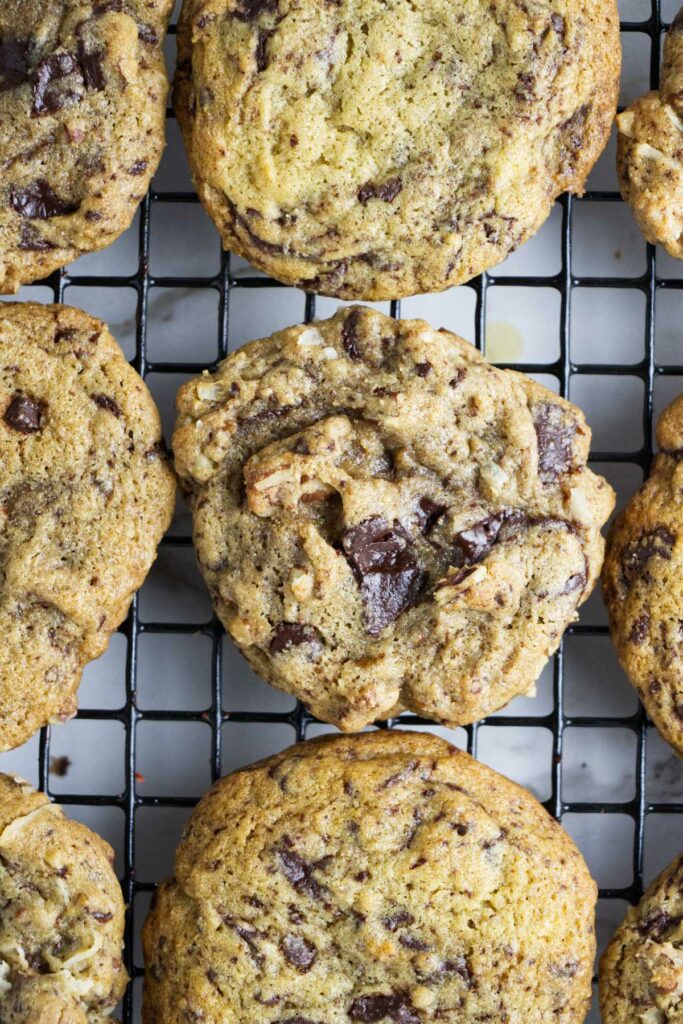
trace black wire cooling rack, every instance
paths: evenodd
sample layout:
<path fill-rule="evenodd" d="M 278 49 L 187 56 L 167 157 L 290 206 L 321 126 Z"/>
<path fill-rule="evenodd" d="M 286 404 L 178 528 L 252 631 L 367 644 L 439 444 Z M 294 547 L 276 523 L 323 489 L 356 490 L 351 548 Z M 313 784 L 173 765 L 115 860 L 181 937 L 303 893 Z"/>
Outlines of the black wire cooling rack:
<path fill-rule="evenodd" d="M 126 936 L 126 963 L 133 979 L 142 976 L 142 965 L 134 959 L 134 941 L 142 923 L 139 895 L 152 892 L 155 882 L 136 878 L 136 816 L 142 808 L 190 808 L 196 801 L 188 796 L 143 796 L 136 768 L 136 750 L 140 723 L 203 722 L 211 729 L 211 769 L 214 779 L 223 773 L 222 726 L 226 723 L 279 723 L 289 725 L 300 740 L 315 721 L 299 704 L 290 712 L 245 711 L 225 706 L 223 694 L 223 629 L 215 617 L 204 623 L 141 621 L 137 597 L 120 631 L 126 639 L 125 704 L 117 709 L 83 709 L 78 719 L 121 723 L 125 731 L 125 789 L 117 796 L 56 791 L 50 788 L 50 729 L 41 731 L 38 773 L 40 788 L 65 805 L 120 808 L 125 817 L 122 888 L 129 907 Z M 597 374 L 607 382 L 615 376 L 638 378 L 644 386 L 642 447 L 633 452 L 593 451 L 592 463 L 631 463 L 646 472 L 653 452 L 653 389 L 657 377 L 683 375 L 683 357 L 680 365 L 658 364 L 655 358 L 655 309 L 658 296 L 666 290 L 683 289 L 683 279 L 661 278 L 657 273 L 655 248 L 647 245 L 646 271 L 638 277 L 579 277 L 572 273 L 573 213 L 579 204 L 622 202 L 616 191 L 590 192 L 579 199 L 566 195 L 557 202 L 561 209 L 561 270 L 550 276 L 483 275 L 467 285 L 475 294 L 475 344 L 484 349 L 486 331 L 487 293 L 491 286 L 553 289 L 560 297 L 559 357 L 553 361 L 501 364 L 524 372 L 554 376 L 561 394 L 568 397 L 572 377 Z M 569 814 L 627 815 L 633 822 L 633 876 L 629 885 L 600 889 L 602 899 L 636 902 L 642 892 L 645 824 L 648 814 L 683 815 L 683 802 L 647 802 L 646 761 L 649 724 L 641 708 L 625 717 L 567 715 L 563 710 L 567 637 L 607 637 L 606 626 L 580 624 L 570 627 L 553 662 L 553 707 L 546 715 L 497 715 L 466 729 L 468 751 L 476 757 L 481 726 L 536 728 L 552 733 L 551 785 L 546 807 L 558 819 Z M 132 276 L 71 275 L 67 269 L 52 275 L 47 281 L 56 301 L 63 301 L 68 288 L 133 289 L 137 297 L 134 365 L 140 374 L 197 374 L 215 363 L 154 361 L 148 353 L 148 303 L 152 289 L 209 289 L 218 295 L 218 359 L 227 356 L 230 342 L 230 306 L 237 290 L 279 287 L 264 276 L 236 274 L 230 254 L 223 254 L 219 271 L 211 276 L 155 276 L 150 273 L 150 223 L 153 209 L 162 204 L 194 204 L 199 201 L 192 192 L 163 192 L 152 189 L 141 205 L 138 265 Z M 573 363 L 569 347 L 573 292 L 577 288 L 635 290 L 646 297 L 644 357 L 636 364 Z M 211 643 L 211 702 L 202 711 L 142 710 L 137 704 L 139 642 L 146 634 L 205 636 Z M 563 798 L 563 741 L 566 728 L 631 730 L 636 742 L 634 798 L 625 801 L 569 801 Z M 661 17 L 660 0 L 653 0 L 651 14 L 645 21 L 622 21 L 622 33 L 641 33 L 649 37 L 651 84 L 658 85 L 661 33 L 667 26 Z M 139 1012 L 139 992 L 130 986 L 124 1002 L 123 1024 L 132 1024 Z M 189 547 L 191 537 L 170 535 L 161 544 L 167 548 Z M 305 297 L 305 319 L 316 317 L 316 296 Z M 424 725 L 424 719 L 404 714 L 400 725 Z M 401 317 L 400 302 L 391 303 L 391 315 Z"/>

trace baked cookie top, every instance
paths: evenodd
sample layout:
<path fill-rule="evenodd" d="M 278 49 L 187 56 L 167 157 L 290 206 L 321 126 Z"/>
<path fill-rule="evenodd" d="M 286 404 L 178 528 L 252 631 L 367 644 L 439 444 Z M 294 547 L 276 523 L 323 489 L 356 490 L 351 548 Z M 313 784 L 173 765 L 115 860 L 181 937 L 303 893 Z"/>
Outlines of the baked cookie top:
<path fill-rule="evenodd" d="M 537 0 L 533 3 L 433 0 L 352 0 L 185 0 L 179 24 L 175 103 L 199 195 L 228 247 L 280 280 L 312 291 L 355 299 L 385 299 L 444 289 L 495 265 L 540 227 L 558 194 L 566 190 L 582 192 L 587 174 L 607 141 L 616 107 L 620 54 L 617 11 L 613 0 Z"/>
<path fill-rule="evenodd" d="M 38 280 L 82 254 L 109 245 L 129 224 L 157 166 L 163 147 L 168 86 L 161 47 L 173 0 L 9 0 L 0 5 L 0 292 L 15 292 L 22 283 Z"/>
<path fill-rule="evenodd" d="M 170 520 L 174 504 L 175 482 L 163 450 L 159 416 L 147 387 L 129 364 L 103 323 L 70 307 L 1 303 L 0 308 L 0 645 L 0 750 L 19 745 L 44 723 L 69 718 L 76 710 L 75 694 L 84 664 L 105 651 L 111 634 L 126 615 L 133 592 L 141 585 L 155 557 L 157 545 Z"/>
<path fill-rule="evenodd" d="M 683 605 L 683 398 L 681 394 L 663 413 L 657 426 L 659 454 L 655 456 L 649 477 L 616 521 L 609 535 L 602 580 L 603 592 L 609 615 L 611 632 L 621 663 L 657 727 L 666 740 L 683 756 L 683 696 L 681 612 Z"/>
<path fill-rule="evenodd" d="M 637 907 L 631 909 L 603 955 L 600 967 L 600 1001 L 603 1024 L 681 1024 L 683 1018 L 683 858 L 679 857 L 653 882 Z"/>
<path fill-rule="evenodd" d="M 618 133 L 617 170 L 621 191 L 647 241 L 663 246 L 672 257 L 683 259 L 683 9 L 680 10 L 666 37 L 659 91 L 652 91 L 638 99 L 617 117 Z"/>
<path fill-rule="evenodd" d="M 434 736 L 396 731 L 308 741 L 221 780 L 202 799 L 187 826 L 176 854 L 175 877 L 161 885 L 143 933 L 146 975 L 143 1015 L 144 1024 L 183 1024 L 195 1014 L 208 1024 L 231 1020 L 262 1024 L 318 1024 L 512 1021 L 561 1024 L 583 1021 L 590 997 L 594 940 L 593 919 L 596 888 L 572 840 L 526 791 Z"/>
<path fill-rule="evenodd" d="M 591 435 L 579 410 L 524 376 L 492 367 L 469 343 L 418 320 L 396 321 L 372 310 L 354 306 L 325 321 L 290 328 L 249 344 L 229 356 L 217 369 L 182 386 L 178 398 L 179 419 L 173 442 L 177 470 L 193 507 L 195 547 L 217 611 L 235 641 L 263 677 L 305 701 L 317 716 L 350 731 L 405 708 L 451 724 L 475 721 L 530 688 L 599 574 L 604 544 L 599 532 L 614 503 L 610 487 L 586 468 Z"/>
<path fill-rule="evenodd" d="M 104 1024 L 124 992 L 128 978 L 122 963 L 124 901 L 113 867 L 113 852 L 109 845 L 83 825 L 65 817 L 61 809 L 22 780 L 0 774 L 0 1019 L 7 1024 Z"/>

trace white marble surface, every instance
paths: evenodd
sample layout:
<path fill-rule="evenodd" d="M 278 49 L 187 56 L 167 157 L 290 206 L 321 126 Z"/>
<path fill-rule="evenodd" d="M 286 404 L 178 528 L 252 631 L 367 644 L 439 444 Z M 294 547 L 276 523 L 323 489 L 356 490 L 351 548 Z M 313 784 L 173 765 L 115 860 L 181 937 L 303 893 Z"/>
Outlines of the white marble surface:
<path fill-rule="evenodd" d="M 139 641 L 138 702 L 141 709 L 203 710 L 210 702 L 211 645 L 207 636 L 145 635 Z M 575 288 L 572 300 L 571 354 L 576 362 L 636 363 L 644 354 L 645 300 L 642 292 Z M 563 762 L 563 797 L 570 801 L 624 802 L 635 796 L 636 738 L 627 728 L 566 729 Z M 203 723 L 146 722 L 138 726 L 138 792 L 155 796 L 199 796 L 210 782 L 210 729 Z M 491 287 L 488 292 L 487 351 L 493 360 L 549 362 L 559 356 L 559 293 L 549 289 Z M 148 358 L 157 361 L 213 361 L 217 352 L 217 292 L 179 288 L 153 288 L 149 300 Z M 77 720 L 52 730 L 51 755 L 71 758 L 68 774 L 49 778 L 54 794 L 120 794 L 124 784 L 124 732 L 120 723 Z M 645 270 L 646 246 L 622 203 L 576 203 L 574 213 L 574 274 L 629 277 Z M 638 706 L 606 637 L 571 638 L 565 644 L 565 713 L 572 715 L 625 717 Z M 155 275 L 210 274 L 220 267 L 218 235 L 199 205 L 155 205 L 152 212 L 150 265 Z M 570 395 L 583 408 L 593 429 L 595 450 L 633 451 L 642 443 L 643 386 L 636 377 L 574 377 Z M 140 594 L 140 617 L 145 621 L 205 623 L 211 607 L 189 548 L 165 547 Z M 478 733 L 478 758 L 529 787 L 542 800 L 549 796 L 553 736 L 545 727 L 482 727 Z M 579 843 L 600 886 L 617 887 L 631 883 L 633 824 L 626 816 L 566 814 L 563 823 Z M 259 291 L 235 288 L 230 299 L 230 347 L 303 318 L 305 297 L 295 289 L 269 288 Z M 171 869 L 173 849 L 187 810 L 140 809 L 137 819 L 136 871 L 139 881 L 155 881 Z M 223 697 L 226 710 L 289 710 L 294 702 L 261 682 L 247 668 L 228 640 L 223 641 Z M 133 290 L 73 286 L 66 289 L 65 300 L 107 319 L 130 358 L 134 355 L 135 297 Z M 119 708 L 125 699 L 126 638 L 117 634 L 105 656 L 87 668 L 80 695 L 83 708 Z M 278 750 L 295 739 L 288 726 L 225 723 L 223 771 Z M 475 295 L 463 286 L 440 295 L 416 297 L 402 302 L 403 316 L 420 316 L 474 338 Z M 552 274 L 560 269 L 561 210 L 558 206 L 537 236 L 495 271 L 498 275 Z M 652 729 L 648 739 L 647 800 L 683 802 L 683 767 Z M 683 367 L 683 291 L 663 291 L 657 299 L 656 359 Z M 679 816 L 651 815 L 646 826 L 645 875 L 648 880 L 683 848 L 683 823 Z M 71 267 L 73 275 L 134 273 L 137 264 L 138 222 L 108 251 L 83 258 Z M 639 35 L 625 37 L 622 102 L 627 102 L 647 86 L 649 40 Z M 177 126 L 169 120 L 169 145 L 153 185 L 159 191 L 188 189 L 189 177 Z M 98 829 L 113 845 L 122 869 L 124 815 L 118 808 L 74 806 L 70 813 Z M 151 373 L 147 380 L 162 410 L 167 438 L 172 428 L 174 395 L 184 375 Z M 515 715 L 545 715 L 553 708 L 551 664 L 539 683 L 536 699 L 517 699 L 506 712 Z M 38 741 L 36 737 L 19 750 L 0 756 L 0 770 L 16 771 L 36 782 Z M 621 505 L 640 482 L 638 467 L 623 463 L 599 467 L 618 490 Z M 615 189 L 613 141 L 593 172 L 589 188 Z M 601 945 L 624 913 L 621 901 L 601 901 L 598 914 Z M 654 391 L 657 410 L 683 387 L 683 378 L 658 380 Z M 583 608 L 582 623 L 604 623 L 606 617 L 598 594 Z M 661 277 L 683 278 L 683 267 L 659 252 L 656 267 Z M 642 19 L 651 10 L 646 0 L 626 0 L 621 17 Z M 189 518 L 180 501 L 172 533 L 188 534 Z M 19 297 L 52 301 L 49 288 L 25 288 Z M 147 897 L 139 896 L 134 907 L 137 933 L 143 920 Z M 319 316 L 330 315 L 337 303 L 323 298 L 317 306 Z M 434 730 L 463 745 L 464 731 Z M 665 0 L 663 17 L 672 17 L 678 0 Z M 238 277 L 253 272 L 240 260 L 233 261 Z M 557 380 L 540 374 L 541 381 L 557 389 Z M 327 727 L 311 727 L 310 736 Z"/>

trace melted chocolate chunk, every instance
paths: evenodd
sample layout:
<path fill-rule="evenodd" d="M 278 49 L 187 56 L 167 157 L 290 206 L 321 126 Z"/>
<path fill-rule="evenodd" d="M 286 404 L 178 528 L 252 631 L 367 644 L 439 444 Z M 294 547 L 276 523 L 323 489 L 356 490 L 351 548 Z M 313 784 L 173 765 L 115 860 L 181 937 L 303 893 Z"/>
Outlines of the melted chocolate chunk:
<path fill-rule="evenodd" d="M 91 397 L 93 401 L 98 407 L 111 413 L 115 416 L 120 418 L 122 414 L 121 410 L 115 400 L 108 396 L 100 393 L 92 395 Z"/>
<path fill-rule="evenodd" d="M 654 908 L 647 915 L 640 924 L 639 929 L 642 934 L 656 941 L 660 941 L 668 930 L 679 923 L 680 919 L 670 914 L 662 908 Z"/>
<path fill-rule="evenodd" d="M 53 251 L 57 246 L 41 236 L 34 226 L 26 222 L 22 222 L 21 226 L 20 237 L 18 248 L 23 251 L 40 252 L 44 252 Z"/>
<path fill-rule="evenodd" d="M 267 43 L 272 33 L 271 31 L 258 30 L 255 52 L 256 69 L 260 72 L 264 71 L 268 66 Z"/>
<path fill-rule="evenodd" d="M 42 401 L 20 393 L 16 393 L 11 400 L 3 416 L 4 421 L 10 428 L 23 434 L 32 434 L 40 431 L 43 426 L 46 403 Z"/>
<path fill-rule="evenodd" d="M 538 448 L 538 475 L 544 483 L 552 482 L 571 468 L 573 460 L 573 440 L 577 429 L 575 423 L 567 421 L 563 412 L 558 406 L 548 404 L 537 407 L 534 411 L 534 423 Z"/>
<path fill-rule="evenodd" d="M 427 573 L 421 569 L 415 557 L 410 540 L 400 527 L 390 527 L 382 517 L 373 517 L 346 530 L 342 536 L 342 546 L 361 590 L 364 626 L 369 635 L 376 636 L 403 612 L 417 602 L 427 578 Z"/>
<path fill-rule="evenodd" d="M 258 19 L 262 14 L 277 11 L 277 0 L 240 0 L 240 7 L 232 13 L 239 20 L 246 22 L 252 22 Z"/>
<path fill-rule="evenodd" d="M 323 900 L 326 895 L 326 889 L 314 878 L 315 865 L 306 861 L 295 851 L 288 849 L 280 849 L 277 853 L 280 868 L 285 877 L 298 892 L 315 900 Z"/>
<path fill-rule="evenodd" d="M 269 648 L 271 656 L 290 650 L 293 646 L 310 645 L 312 657 L 319 655 L 322 649 L 320 634 L 316 628 L 307 624 L 282 622 L 277 626 Z"/>
<path fill-rule="evenodd" d="M 426 362 L 419 363 L 415 365 L 415 371 L 417 375 L 421 377 L 425 377 L 429 375 L 433 369 L 432 364 L 428 361 L 424 361 Z"/>
<path fill-rule="evenodd" d="M 25 218 L 30 220 L 37 219 L 42 220 L 74 212 L 77 207 L 62 200 L 51 188 L 46 179 L 40 179 L 22 189 L 11 185 L 9 193 L 10 204 L 15 211 Z"/>
<path fill-rule="evenodd" d="M 382 183 L 377 184 L 370 182 L 365 183 L 358 191 L 358 201 L 365 206 L 371 199 L 377 199 L 386 202 L 391 202 L 398 196 L 402 189 L 402 183 L 400 177 L 394 177 Z"/>
<path fill-rule="evenodd" d="M 352 1021 L 369 1022 L 380 1022 L 388 1019 L 396 1024 L 420 1024 L 420 1018 L 413 1006 L 408 993 L 404 991 L 399 991 L 389 994 L 378 994 L 362 996 L 353 1001 L 348 1011 L 348 1015 Z"/>
<path fill-rule="evenodd" d="M 382 923 L 387 930 L 394 933 L 398 928 L 406 925 L 410 925 L 414 923 L 414 916 L 405 910 L 398 910 L 383 919 Z"/>
<path fill-rule="evenodd" d="M 29 57 L 31 42 L 28 38 L 0 38 L 0 92 L 7 91 L 21 84 L 28 79 Z"/>
<path fill-rule="evenodd" d="M 658 557 L 668 561 L 671 560 L 671 552 L 677 539 L 665 526 L 659 526 L 648 532 L 643 533 L 625 548 L 622 560 L 621 573 L 625 585 L 629 587 L 639 578 L 646 575 L 646 568 L 651 558 Z"/>
<path fill-rule="evenodd" d="M 97 50 L 90 53 L 86 52 L 85 45 L 81 42 L 79 44 L 79 60 L 80 68 L 86 89 L 90 91 L 104 91 L 106 84 L 103 68 L 104 50 Z"/>
<path fill-rule="evenodd" d="M 416 516 L 420 530 L 423 534 L 427 535 L 431 531 L 438 521 L 447 510 L 447 506 L 440 503 L 436 502 L 426 495 L 419 502 L 416 512 Z"/>
<path fill-rule="evenodd" d="M 357 309 L 353 309 L 345 319 L 342 329 L 342 343 L 345 350 L 352 360 L 357 361 L 361 360 L 361 354 L 358 348 L 358 336 L 357 332 L 358 326 L 361 316 L 361 310 Z"/>
<path fill-rule="evenodd" d="M 282 938 L 281 946 L 284 956 L 288 963 L 297 969 L 300 973 L 307 973 L 313 965 L 317 956 L 317 950 L 314 945 L 301 936 L 289 933 Z"/>
<path fill-rule="evenodd" d="M 37 65 L 31 77 L 33 93 L 32 112 L 34 116 L 56 113 L 64 107 L 80 100 L 81 94 L 71 89 L 61 87 L 58 83 L 63 79 L 75 73 L 81 77 L 79 65 L 73 55 L 67 52 L 61 52 L 46 57 Z"/>
<path fill-rule="evenodd" d="M 510 524 L 514 529 L 527 520 L 523 513 L 511 510 L 504 510 L 476 523 L 471 527 L 455 536 L 452 563 L 457 567 L 479 563 L 488 555 L 497 541 L 504 525 Z"/>

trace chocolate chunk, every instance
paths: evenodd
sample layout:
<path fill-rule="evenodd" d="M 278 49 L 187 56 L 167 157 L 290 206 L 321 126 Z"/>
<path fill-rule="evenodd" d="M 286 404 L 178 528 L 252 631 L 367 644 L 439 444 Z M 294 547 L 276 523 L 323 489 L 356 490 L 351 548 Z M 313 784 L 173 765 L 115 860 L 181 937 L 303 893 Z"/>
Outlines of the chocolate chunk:
<path fill-rule="evenodd" d="M 312 899 L 318 900 L 325 899 L 326 889 L 318 883 L 313 874 L 316 869 L 316 865 L 311 864 L 303 859 L 298 853 L 289 849 L 280 849 L 277 853 L 280 868 L 285 877 L 298 892 Z"/>
<path fill-rule="evenodd" d="M 251 22 L 257 20 L 263 13 L 270 13 L 277 10 L 277 0 L 240 0 L 239 8 L 233 12 L 234 16 L 239 20 L 246 22 Z"/>
<path fill-rule="evenodd" d="M 671 560 L 671 552 L 677 539 L 665 526 L 659 526 L 648 532 L 643 533 L 626 547 L 623 554 L 621 568 L 621 575 L 626 586 L 630 587 L 636 579 L 644 575 L 648 562 L 653 558 L 658 557 L 667 561 Z"/>
<path fill-rule="evenodd" d="M 7 91 L 21 84 L 28 79 L 29 57 L 31 41 L 29 39 L 8 37 L 10 38 L 0 38 L 0 92 Z"/>
<path fill-rule="evenodd" d="M 563 16 L 557 13 L 551 13 L 551 23 L 553 28 L 559 35 L 563 35 L 565 30 L 565 22 Z"/>
<path fill-rule="evenodd" d="M 587 582 L 586 573 L 577 573 L 570 576 L 567 580 L 563 588 L 555 596 L 563 596 L 584 589 Z"/>
<path fill-rule="evenodd" d="M 100 911 L 94 910 L 96 911 L 90 911 L 90 915 L 99 922 L 103 923 L 111 921 L 113 918 L 113 912 L 108 912 Z"/>
<path fill-rule="evenodd" d="M 538 475 L 544 483 L 552 482 L 571 468 L 573 460 L 573 440 L 577 430 L 575 422 L 567 422 L 566 415 L 559 406 L 547 404 L 534 408 L 533 416 L 538 448 Z"/>
<path fill-rule="evenodd" d="M 353 1001 L 348 1011 L 348 1015 L 352 1021 L 369 1022 L 379 1022 L 388 1019 L 397 1024 L 420 1024 L 420 1017 L 416 1012 L 408 993 L 404 991 L 399 991 L 389 994 L 378 994 L 362 996 Z"/>
<path fill-rule="evenodd" d="M 14 210 L 26 219 L 38 219 L 42 220 L 74 212 L 77 207 L 62 200 L 56 194 L 45 179 L 40 179 L 22 189 L 11 185 L 9 193 L 10 204 Z"/>
<path fill-rule="evenodd" d="M 21 393 L 16 393 L 13 397 L 4 413 L 3 419 L 9 427 L 23 434 L 31 434 L 40 431 L 44 424 L 44 416 L 47 407 L 46 403 Z"/>
<path fill-rule="evenodd" d="M 449 382 L 449 386 L 454 389 L 458 387 L 458 386 L 466 376 L 466 371 L 463 367 L 457 370 L 455 375 Z"/>
<path fill-rule="evenodd" d="M 269 648 L 271 655 L 276 655 L 289 650 L 294 646 L 309 645 L 311 649 L 310 654 L 312 658 L 320 654 L 322 647 L 320 635 L 316 628 L 307 624 L 282 622 L 277 626 Z"/>
<path fill-rule="evenodd" d="M 282 938 L 281 946 L 284 956 L 288 963 L 297 969 L 300 973 L 307 973 L 313 965 L 317 956 L 317 950 L 314 945 L 301 936 L 289 933 Z"/>
<path fill-rule="evenodd" d="M 384 918 L 382 922 L 385 928 L 391 932 L 395 932 L 400 927 L 406 925 L 410 925 L 414 923 L 414 916 L 407 911 L 402 909 L 397 911 Z"/>
<path fill-rule="evenodd" d="M 342 536 L 342 546 L 361 590 L 364 626 L 369 635 L 376 636 L 405 610 L 417 603 L 428 574 L 421 569 L 414 555 L 411 542 L 400 527 L 390 527 L 382 517 L 371 517 L 354 527 L 347 529 Z"/>
<path fill-rule="evenodd" d="M 386 202 L 392 202 L 402 190 L 402 183 L 400 177 L 394 177 L 382 183 L 376 184 L 369 182 L 365 183 L 358 191 L 358 201 L 365 206 L 370 199 L 377 199 Z"/>
<path fill-rule="evenodd" d="M 104 91 L 106 84 L 103 68 L 104 50 L 101 49 L 88 53 L 82 41 L 79 44 L 79 60 L 80 68 L 86 89 L 90 91 Z"/>
<path fill-rule="evenodd" d="M 641 933 L 657 942 L 661 940 L 666 932 L 673 926 L 677 925 L 681 919 L 670 914 L 662 908 L 655 908 L 650 911 L 639 925 L 639 929 Z"/>
<path fill-rule="evenodd" d="M 488 555 L 498 539 L 502 527 L 507 521 L 512 519 L 517 523 L 525 519 L 522 513 L 504 510 L 499 513 L 480 521 L 455 536 L 454 541 L 453 564 L 458 567 L 480 562 Z"/>
<path fill-rule="evenodd" d="M 429 950 L 429 944 L 415 936 L 411 935 L 403 935 L 398 938 L 399 943 L 405 948 L 420 952 L 423 952 Z"/>
<path fill-rule="evenodd" d="M 421 498 L 416 511 L 416 516 L 421 532 L 426 535 L 430 532 L 441 517 L 447 510 L 447 506 L 434 501 L 428 495 Z"/>
<path fill-rule="evenodd" d="M 268 40 L 272 34 L 272 32 L 259 29 L 257 36 L 257 40 L 255 50 L 255 58 L 257 70 L 260 72 L 264 71 L 268 65 L 267 46 Z"/>
<path fill-rule="evenodd" d="M 358 337 L 357 332 L 358 326 L 361 316 L 361 310 L 356 308 L 351 311 L 345 320 L 342 329 L 342 343 L 345 350 L 352 360 L 357 361 L 361 359 L 361 354 L 358 348 Z"/>
<path fill-rule="evenodd" d="M 76 60 L 70 52 L 61 52 L 46 57 L 37 65 L 31 77 L 33 94 L 32 107 L 32 112 L 34 116 L 53 114 L 81 98 L 80 93 L 68 88 L 63 88 L 56 84 L 70 75 L 77 73 L 81 79 L 79 67 Z"/>
<path fill-rule="evenodd" d="M 128 169 L 128 174 L 134 176 L 138 176 L 143 174 L 147 168 L 148 164 L 147 160 L 140 160 L 133 163 Z"/>
<path fill-rule="evenodd" d="M 150 45 L 156 45 L 159 41 L 159 37 L 157 31 L 152 26 L 142 23 L 138 25 L 138 39 Z"/>
<path fill-rule="evenodd" d="M 18 248 L 23 251 L 40 252 L 44 252 L 53 251 L 56 247 L 53 243 L 42 237 L 33 225 L 27 222 L 22 222 L 21 226 L 20 237 Z"/>
<path fill-rule="evenodd" d="M 120 418 L 122 414 L 121 410 L 115 400 L 108 396 L 100 393 L 92 395 L 91 397 L 93 401 L 98 407 L 111 413 L 116 417 Z"/>
<path fill-rule="evenodd" d="M 422 377 L 426 377 L 431 372 L 433 368 L 431 363 L 427 361 L 423 362 L 415 365 L 415 371 L 418 376 Z"/>
<path fill-rule="evenodd" d="M 633 644 L 638 646 L 643 644 L 649 635 L 650 617 L 649 613 L 645 613 L 634 621 L 630 635 L 630 640 Z"/>
<path fill-rule="evenodd" d="M 558 134 L 559 154 L 559 169 L 562 174 L 572 174 L 575 160 L 583 145 L 587 119 L 591 109 L 591 104 L 585 104 L 580 107 L 564 122 L 560 125 Z"/>

